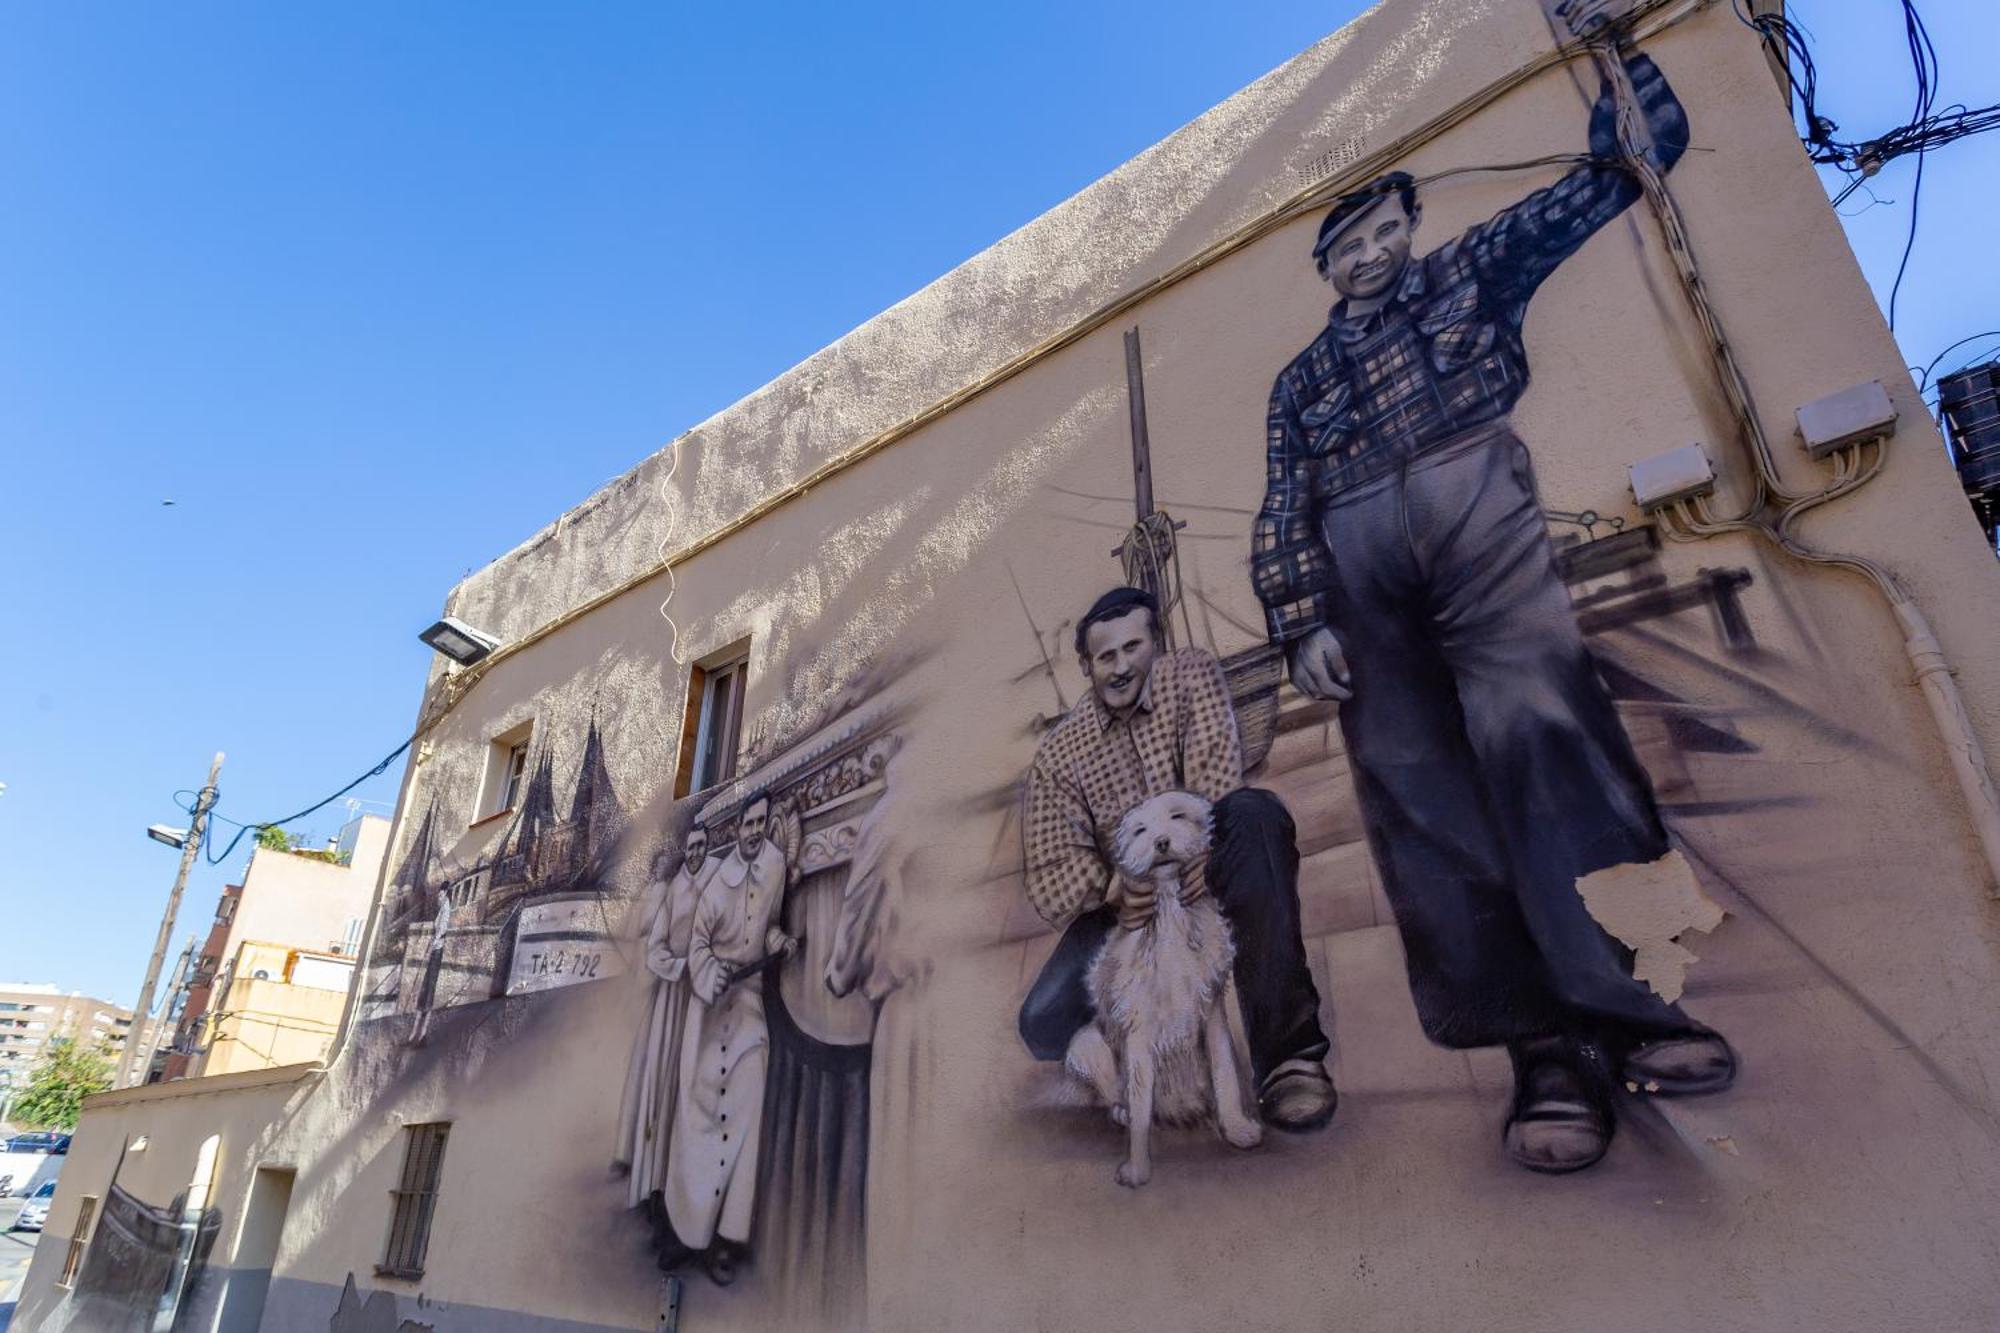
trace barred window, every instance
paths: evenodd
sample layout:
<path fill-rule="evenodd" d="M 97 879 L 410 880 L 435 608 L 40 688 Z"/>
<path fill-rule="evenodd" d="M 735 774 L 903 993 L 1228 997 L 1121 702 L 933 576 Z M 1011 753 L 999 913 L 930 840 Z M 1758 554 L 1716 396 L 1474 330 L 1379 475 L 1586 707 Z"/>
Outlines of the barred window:
<path fill-rule="evenodd" d="M 446 1142 L 450 1126 L 447 1122 L 408 1125 L 400 1187 L 392 1191 L 393 1211 L 385 1258 L 377 1268 L 378 1275 L 415 1279 L 422 1276 Z"/>
<path fill-rule="evenodd" d="M 68 1250 L 57 1285 L 66 1288 L 73 1287 L 82 1265 L 92 1220 L 98 1200 L 97 1196 L 86 1195 L 80 1200 L 78 1218 L 73 1230 Z"/>

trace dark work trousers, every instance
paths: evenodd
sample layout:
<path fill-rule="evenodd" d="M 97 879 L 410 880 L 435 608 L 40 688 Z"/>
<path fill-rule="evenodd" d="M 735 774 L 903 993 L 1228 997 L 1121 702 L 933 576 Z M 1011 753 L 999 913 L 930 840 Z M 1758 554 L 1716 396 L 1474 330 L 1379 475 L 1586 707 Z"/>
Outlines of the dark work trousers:
<path fill-rule="evenodd" d="M 1337 582 L 1334 625 L 1352 674 L 1353 696 L 1339 710 L 1369 840 L 1402 936 L 1415 1006 L 1428 1036 L 1447 1047 L 1478 1047 L 1560 1034 L 1626 1043 L 1698 1027 L 1630 975 L 1629 955 L 1589 914 L 1575 885 L 1578 877 L 1616 864 L 1653 861 L 1670 850 L 1649 785 L 1581 638 L 1566 588 L 1558 577 L 1525 446 L 1501 426 L 1328 500 L 1320 516 Z"/>
<path fill-rule="evenodd" d="M 1301 935 L 1297 885 L 1299 861 L 1294 823 L 1279 798 L 1262 789 L 1240 788 L 1214 804 L 1213 843 L 1205 879 L 1233 933 L 1236 949 L 1234 974 L 1255 1076 L 1260 1085 L 1271 1071 L 1288 1060 L 1322 1061 L 1330 1047 L 1319 1021 L 1320 1000 L 1306 958 Z M 1115 909 L 1105 905 L 1080 914 L 1065 931 L 1021 1008 L 1019 1032 L 1037 1060 L 1061 1060 L 1073 1035 L 1094 1017 L 1085 976 L 1106 937 L 1118 926 Z"/>

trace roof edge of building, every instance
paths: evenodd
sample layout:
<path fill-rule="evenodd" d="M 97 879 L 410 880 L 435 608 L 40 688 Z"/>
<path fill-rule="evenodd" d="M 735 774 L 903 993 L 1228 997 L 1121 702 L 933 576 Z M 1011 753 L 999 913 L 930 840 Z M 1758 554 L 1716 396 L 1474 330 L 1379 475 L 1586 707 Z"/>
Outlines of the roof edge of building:
<path fill-rule="evenodd" d="M 101 1092 L 85 1098 L 83 1111 L 102 1110 L 181 1097 L 213 1094 L 302 1081 L 324 1067 L 318 1062 L 310 1061 L 266 1069 L 235 1072 L 169 1081 Z"/>
<path fill-rule="evenodd" d="M 520 544 L 453 585 L 445 607 L 505 641 L 520 639 L 655 568 L 663 555 L 729 529 L 768 498 L 795 487 L 819 464 L 955 395 L 1119 295 L 1145 283 L 1282 203 L 1317 165 L 1377 148 L 1486 83 L 1547 52 L 1552 42 L 1537 9 L 1484 0 L 1389 0 L 1365 12 L 1127 161 L 709 418 L 610 481 Z M 1462 61 L 1441 59 L 1445 48 L 1464 48 Z"/>

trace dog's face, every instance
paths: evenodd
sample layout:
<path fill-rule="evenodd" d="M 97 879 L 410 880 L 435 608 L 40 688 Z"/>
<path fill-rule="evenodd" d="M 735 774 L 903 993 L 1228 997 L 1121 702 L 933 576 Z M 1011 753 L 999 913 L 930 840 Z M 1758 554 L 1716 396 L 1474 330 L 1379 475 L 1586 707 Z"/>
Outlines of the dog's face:
<path fill-rule="evenodd" d="M 1163 868 L 1184 866 L 1206 855 L 1210 847 L 1211 807 L 1205 799 L 1188 792 L 1167 792 L 1147 799 L 1126 815 L 1117 828 L 1115 852 L 1119 868 L 1128 875 L 1142 879 Z"/>

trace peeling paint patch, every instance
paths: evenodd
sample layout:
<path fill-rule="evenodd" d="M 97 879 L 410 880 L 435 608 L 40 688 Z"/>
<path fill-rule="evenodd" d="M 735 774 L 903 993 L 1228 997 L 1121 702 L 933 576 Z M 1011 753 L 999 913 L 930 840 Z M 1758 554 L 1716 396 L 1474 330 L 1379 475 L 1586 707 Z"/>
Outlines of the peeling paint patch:
<path fill-rule="evenodd" d="M 1649 985 L 1663 1000 L 1673 1003 L 1683 994 L 1686 969 L 1699 958 L 1679 941 L 1688 931 L 1710 932 L 1725 918 L 1725 909 L 1702 891 L 1681 853 L 1675 849 L 1652 863 L 1618 865 L 1579 878 L 1576 885 L 1590 914 L 1606 930 L 1634 952 L 1633 976 Z"/>
<path fill-rule="evenodd" d="M 433 1325 L 408 1319 L 399 1320 L 395 1293 L 379 1290 L 371 1293 L 365 1303 L 360 1298 L 353 1275 L 349 1273 L 338 1304 L 329 1321 L 329 1333 L 433 1333 Z"/>

